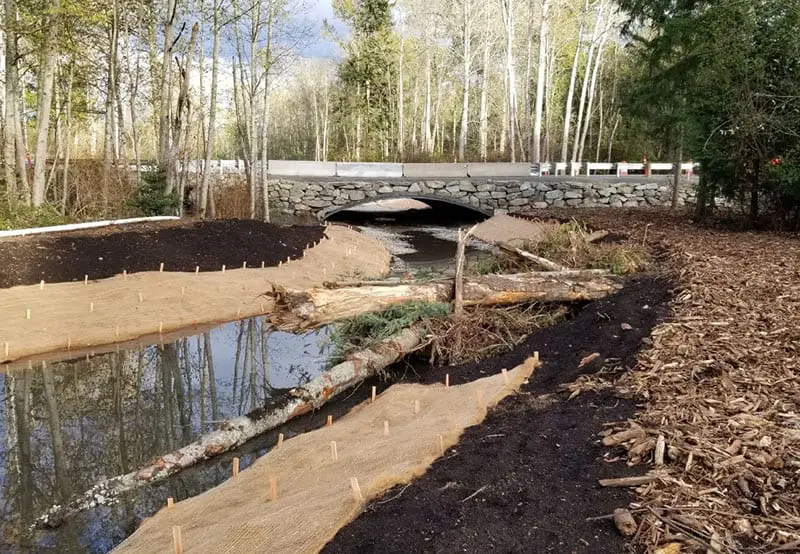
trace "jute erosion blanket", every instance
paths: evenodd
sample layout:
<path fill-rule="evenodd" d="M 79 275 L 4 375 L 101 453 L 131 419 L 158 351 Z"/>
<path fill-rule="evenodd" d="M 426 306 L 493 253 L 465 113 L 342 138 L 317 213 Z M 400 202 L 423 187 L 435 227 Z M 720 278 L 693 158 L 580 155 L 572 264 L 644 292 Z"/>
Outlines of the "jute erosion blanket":
<path fill-rule="evenodd" d="M 203 494 L 161 510 L 114 551 L 122 553 L 173 552 L 174 535 L 180 533 L 184 552 L 247 553 L 251 552 L 294 553 L 317 552 L 345 525 L 358 515 L 364 503 L 396 485 L 407 482 L 424 473 L 430 464 L 447 448 L 455 444 L 465 428 L 481 422 L 489 409 L 517 389 L 533 372 L 538 362 L 533 358 L 504 375 L 500 374 L 459 386 L 395 385 L 378 397 L 374 403 L 365 403 L 331 426 L 293 438 L 271 451 L 236 477 Z M 276 497 L 272 498 L 272 479 L 275 484 Z"/>

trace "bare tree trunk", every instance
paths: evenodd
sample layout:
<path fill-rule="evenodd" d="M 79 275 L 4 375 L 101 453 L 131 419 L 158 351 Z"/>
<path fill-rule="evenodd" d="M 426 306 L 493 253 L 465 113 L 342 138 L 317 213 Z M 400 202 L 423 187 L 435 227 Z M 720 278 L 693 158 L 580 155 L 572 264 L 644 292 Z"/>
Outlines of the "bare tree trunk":
<path fill-rule="evenodd" d="M 323 157 L 322 161 L 327 162 L 328 160 L 329 127 L 329 111 L 330 105 L 328 76 L 326 76 L 324 92 L 325 96 L 324 116 L 323 123 Z"/>
<path fill-rule="evenodd" d="M 540 26 L 539 31 L 539 50 L 537 74 L 537 82 L 535 106 L 535 115 L 533 137 L 533 148 L 532 161 L 535 163 L 541 163 L 541 149 L 542 119 L 545 90 L 545 86 L 547 55 L 547 30 L 549 3 L 549 0 L 542 0 L 541 5 L 542 9 Z"/>
<path fill-rule="evenodd" d="M 172 55 L 174 24 L 177 8 L 177 0 L 166 0 L 166 11 L 164 23 L 164 46 L 163 51 L 161 79 L 160 83 L 161 89 L 159 100 L 159 132 L 158 151 L 159 161 L 162 168 L 166 165 L 172 163 L 168 160 L 170 133 L 170 119 L 172 68 Z M 170 186 L 168 182 L 166 192 L 171 192 Z"/>
<path fill-rule="evenodd" d="M 672 196 L 671 201 L 671 208 L 674 210 L 678 208 L 680 197 L 680 179 L 682 171 L 683 145 L 683 139 L 682 132 L 679 128 L 679 136 L 678 145 L 674 167 Z"/>
<path fill-rule="evenodd" d="M 583 122 L 586 99 L 591 82 L 592 72 L 592 63 L 594 58 L 594 54 L 599 36 L 599 31 L 602 18 L 602 12 L 603 6 L 601 4 L 596 15 L 596 19 L 594 29 L 587 59 L 581 92 L 575 138 L 573 148 L 571 161 L 575 162 L 578 161 L 578 154 L 581 137 L 581 130 L 583 126 Z"/>
<path fill-rule="evenodd" d="M 263 107 L 261 129 L 261 159 L 260 172 L 262 199 L 262 205 L 264 221 L 270 222 L 269 186 L 267 175 L 268 151 L 268 128 L 270 117 L 270 104 L 269 100 L 270 74 L 273 62 L 272 57 L 272 46 L 274 19 L 273 3 L 270 1 L 268 5 L 267 32 L 267 36 L 264 57 L 264 65 L 263 74 L 264 86 Z M 316 91 L 314 91 L 314 97 L 316 103 Z"/>
<path fill-rule="evenodd" d="M 180 154 L 184 152 L 186 140 L 185 129 L 189 122 L 191 114 L 191 105 L 189 97 L 189 88 L 193 59 L 199 31 L 199 24 L 195 23 L 192 28 L 190 37 L 181 72 L 182 79 L 179 92 L 175 114 L 171 144 L 171 152 L 169 156 L 169 167 L 167 175 L 168 186 L 169 190 L 175 190 L 174 184 L 178 182 L 178 161 Z M 181 214 L 184 198 L 181 193 L 179 208 Z"/>
<path fill-rule="evenodd" d="M 404 56 L 405 52 L 404 29 L 404 22 L 401 13 L 400 20 L 399 39 L 400 37 L 399 52 L 398 83 L 398 141 L 397 145 L 398 159 L 402 163 L 405 159 L 405 119 L 404 112 L 405 108 L 404 95 Z"/>
<path fill-rule="evenodd" d="M 468 135 L 469 113 L 470 84 L 471 72 L 471 31 L 472 9 L 471 0 L 462 0 L 463 14 L 463 23 L 462 27 L 463 31 L 463 96 L 461 116 L 461 124 L 458 145 L 458 158 L 461 162 L 465 161 L 466 144 Z"/>
<path fill-rule="evenodd" d="M 48 29 L 41 55 L 41 64 L 39 80 L 39 92 L 37 115 L 37 135 L 33 183 L 33 206 L 39 206 L 45 201 L 46 183 L 46 169 L 51 109 L 53 96 L 54 81 L 57 65 L 57 58 L 58 52 L 56 42 L 59 30 L 58 24 L 60 0 L 51 0 L 50 7 L 52 13 L 47 19 Z"/>
<path fill-rule="evenodd" d="M 4 159 L 5 165 L 5 179 L 9 201 L 12 205 L 21 199 L 24 204 L 30 204 L 30 196 L 24 162 L 24 145 L 20 133 L 18 100 L 19 96 L 18 58 L 17 16 L 16 0 L 5 0 L 4 6 L 5 10 L 6 41 L 5 46 L 5 125 Z M 17 171 L 19 175 L 19 190 L 17 186 Z"/>
<path fill-rule="evenodd" d="M 117 0 L 113 0 L 110 35 L 110 47 L 107 60 L 107 80 L 104 123 L 104 146 L 103 169 L 103 207 L 108 207 L 112 162 L 117 159 L 115 146 L 114 127 L 115 102 L 117 54 L 119 26 L 118 15 L 118 5 Z"/>
<path fill-rule="evenodd" d="M 424 146 L 423 151 L 430 154 L 433 150 L 433 139 L 431 129 L 431 106 L 432 94 L 431 90 L 432 68 L 432 62 L 430 49 L 426 49 L 426 70 L 425 77 L 426 81 L 425 96 L 425 107 L 423 121 L 423 134 Z"/>
<path fill-rule="evenodd" d="M 71 157 L 72 135 L 71 131 L 72 127 L 72 101 L 74 80 L 75 64 L 74 58 L 70 64 L 70 70 L 67 90 L 66 109 L 64 132 L 65 151 L 63 167 L 62 180 L 61 210 L 63 215 L 67 213 L 69 192 L 69 169 Z"/>
<path fill-rule="evenodd" d="M 206 133 L 204 162 L 200 186 L 201 190 L 200 216 L 205 219 L 208 209 L 210 167 L 215 143 L 216 129 L 215 121 L 217 108 L 217 100 L 220 46 L 220 14 L 221 0 L 214 0 L 213 15 L 213 35 L 211 89 L 209 103 L 208 129 Z"/>
<path fill-rule="evenodd" d="M 578 152 L 578 161 L 583 161 L 584 148 L 590 125 L 592 118 L 592 112 L 596 88 L 598 77 L 602 63 L 602 56 L 606 37 L 605 33 L 600 40 L 592 72 L 591 83 L 587 102 L 586 115 L 584 125 L 580 139 L 580 144 Z"/>
<path fill-rule="evenodd" d="M 516 72 L 513 49 L 513 44 L 515 32 L 515 0 L 500 0 L 504 19 L 506 39 L 506 68 L 508 83 L 507 89 L 508 97 L 508 144 L 510 152 L 510 158 L 511 162 L 516 162 L 516 144 L 517 110 Z"/>
<path fill-rule="evenodd" d="M 576 86 L 578 65 L 583 41 L 583 36 L 585 23 L 584 19 L 588 13 L 589 7 L 589 0 L 586 0 L 580 26 L 578 42 L 573 60 L 569 84 L 568 88 L 562 140 L 561 161 L 568 162 L 568 153 L 570 138 L 570 132 L 575 88 Z"/>
<path fill-rule="evenodd" d="M 488 37 L 484 37 L 483 60 L 482 66 L 483 74 L 481 84 L 480 122 L 480 152 L 482 161 L 486 162 L 488 157 L 488 101 L 489 83 L 490 45 Z"/>

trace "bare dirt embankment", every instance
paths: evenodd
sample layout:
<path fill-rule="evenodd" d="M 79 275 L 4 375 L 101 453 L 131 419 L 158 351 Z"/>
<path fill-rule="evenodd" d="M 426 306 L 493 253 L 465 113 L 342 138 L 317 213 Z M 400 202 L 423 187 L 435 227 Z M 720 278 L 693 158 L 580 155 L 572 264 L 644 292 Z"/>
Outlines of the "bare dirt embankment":
<path fill-rule="evenodd" d="M 264 294 L 275 286 L 297 288 L 320 286 L 325 281 L 356 278 L 375 279 L 389 272 L 390 255 L 378 241 L 345 227 L 309 228 L 281 228 L 266 226 L 271 233 L 260 232 L 245 240 L 240 226 L 252 227 L 253 222 L 225 223 L 230 235 L 216 231 L 214 241 L 199 232 L 199 240 L 188 240 L 184 228 L 171 223 L 165 228 L 178 230 L 183 241 L 175 241 L 173 250 L 192 250 L 197 252 L 159 260 L 149 249 L 154 243 L 151 228 L 144 229 L 141 237 L 131 237 L 132 230 L 126 228 L 120 240 L 120 251 L 128 251 L 128 257 L 118 253 L 118 264 L 104 266 L 104 272 L 116 276 L 99 280 L 50 283 L 14 287 L 0 290 L 0 304 L 3 308 L 3 317 L 0 321 L 0 364 L 47 352 L 67 351 L 130 340 L 146 335 L 165 334 L 191 326 L 228 321 L 268 313 L 273 300 Z M 105 257 L 100 252 L 113 252 L 114 231 L 100 233 L 98 241 L 80 238 L 81 254 L 72 261 L 65 259 L 46 267 L 61 268 L 59 276 L 54 268 L 49 275 L 64 279 L 87 274 L 94 257 Z M 235 266 L 217 271 L 202 271 L 210 266 L 215 251 L 221 260 L 236 258 Z M 26 248 L 37 252 L 42 238 L 30 238 Z M 163 236 L 152 250 L 161 254 L 169 239 Z M 130 274 L 147 261 L 156 270 Z M 313 243 L 314 235 L 319 235 L 317 245 L 307 249 L 302 245 Z M 163 272 L 158 271 L 161 261 L 166 265 Z M 267 261 L 281 265 L 269 267 Z M 192 271 L 201 264 L 200 273 Z M 170 271 L 177 266 L 184 271 Z M 175 264 L 180 257 L 182 265 Z"/>

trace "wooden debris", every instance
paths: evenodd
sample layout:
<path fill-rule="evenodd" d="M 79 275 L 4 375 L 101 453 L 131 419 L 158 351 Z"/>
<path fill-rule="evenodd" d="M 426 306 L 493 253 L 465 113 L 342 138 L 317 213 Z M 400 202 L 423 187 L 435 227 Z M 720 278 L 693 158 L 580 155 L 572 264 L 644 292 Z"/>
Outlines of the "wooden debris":
<path fill-rule="evenodd" d="M 613 434 L 603 438 L 602 443 L 605 446 L 615 446 L 634 439 L 646 438 L 646 432 L 641 427 L 632 427 L 630 429 Z"/>
<path fill-rule="evenodd" d="M 601 356 L 599 353 L 595 352 L 583 358 L 580 362 L 578 368 L 582 368 L 596 360 Z"/>
<path fill-rule="evenodd" d="M 655 473 L 650 473 L 646 475 L 621 478 L 603 479 L 599 480 L 599 484 L 603 487 L 617 488 L 626 487 L 636 487 L 656 481 L 663 476 Z"/>
<path fill-rule="evenodd" d="M 619 508 L 614 510 L 613 515 L 614 524 L 618 530 L 622 535 L 627 537 L 635 535 L 638 528 L 638 526 L 631 513 L 626 509 Z"/>
<path fill-rule="evenodd" d="M 501 249 L 511 253 L 513 253 L 521 257 L 534 262 L 545 269 L 551 271 L 559 272 L 570 271 L 570 268 L 556 263 L 513 246 L 503 243 L 499 243 L 498 245 Z"/>

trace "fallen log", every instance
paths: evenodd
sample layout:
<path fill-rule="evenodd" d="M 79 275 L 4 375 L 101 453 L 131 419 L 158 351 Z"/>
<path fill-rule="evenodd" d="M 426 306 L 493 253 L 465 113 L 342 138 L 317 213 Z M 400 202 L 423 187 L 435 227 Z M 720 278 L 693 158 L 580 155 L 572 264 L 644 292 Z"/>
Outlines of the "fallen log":
<path fill-rule="evenodd" d="M 184 447 L 155 459 L 147 466 L 127 474 L 104 480 L 70 502 L 63 505 L 54 505 L 33 523 L 32 528 L 50 528 L 60 526 L 65 518 L 100 504 L 113 504 L 121 494 L 167 478 L 187 468 L 237 447 L 259 435 L 276 428 L 295 418 L 319 408 L 333 397 L 376 374 L 420 346 L 425 335 L 414 328 L 407 328 L 372 347 L 349 355 L 347 360 L 335 366 L 302 387 L 290 390 L 288 396 L 272 409 L 262 410 L 224 422 L 218 430 L 202 436 Z"/>
<path fill-rule="evenodd" d="M 557 273 L 543 272 L 508 275 L 491 275 L 472 278 L 465 283 L 465 305 L 486 305 L 509 304 L 528 302 L 564 302 L 585 301 L 599 299 L 621 288 L 619 281 L 609 276 L 562 271 Z"/>
<path fill-rule="evenodd" d="M 534 262 L 545 269 L 552 271 L 568 271 L 570 268 L 556 263 L 549 260 L 508 244 L 504 243 L 498 243 L 498 245 L 501 249 L 517 255 L 521 257 Z"/>
<path fill-rule="evenodd" d="M 453 296 L 453 281 L 441 281 L 425 283 L 414 283 L 392 286 L 370 286 L 333 289 L 318 288 L 299 291 L 285 289 L 277 291 L 275 307 L 269 316 L 272 325 L 282 330 L 299 330 L 318 326 L 353 317 L 365 313 L 382 311 L 394 305 L 410 302 L 450 302 Z M 531 302 L 574 302 L 601 298 L 621 287 L 619 280 L 604 271 L 599 273 L 593 270 L 568 270 L 556 272 L 538 272 L 510 275 L 494 275 L 465 278 L 463 296 L 464 306 L 509 304 Z"/>

